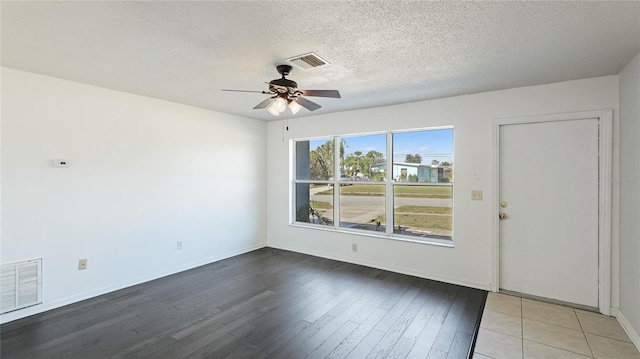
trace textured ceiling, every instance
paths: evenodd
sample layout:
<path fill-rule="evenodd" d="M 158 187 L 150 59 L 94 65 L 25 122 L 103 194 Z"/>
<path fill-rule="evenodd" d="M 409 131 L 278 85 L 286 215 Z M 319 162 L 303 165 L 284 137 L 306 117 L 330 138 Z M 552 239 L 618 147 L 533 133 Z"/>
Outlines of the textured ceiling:
<path fill-rule="evenodd" d="M 482 2 L 310 1 L 122 2 L 59 2 L 1 1 L 1 57 L 4 66 L 263 120 L 277 119 L 265 110 L 252 110 L 266 94 L 222 92 L 223 88 L 266 91 L 265 82 L 279 77 L 274 67 L 286 58 L 313 51 L 330 62 L 330 66 L 308 70 L 294 69 L 289 78 L 296 80 L 300 89 L 339 89 L 343 99 L 310 98 L 324 107 L 314 112 L 302 110 L 296 117 L 575 79 L 616 74 L 640 51 L 640 2 Z"/>

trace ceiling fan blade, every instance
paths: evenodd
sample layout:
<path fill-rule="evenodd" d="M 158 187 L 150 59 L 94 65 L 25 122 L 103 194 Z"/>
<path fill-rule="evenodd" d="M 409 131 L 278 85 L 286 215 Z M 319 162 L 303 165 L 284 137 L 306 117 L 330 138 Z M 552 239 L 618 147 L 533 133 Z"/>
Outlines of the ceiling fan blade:
<path fill-rule="evenodd" d="M 268 94 L 272 94 L 272 93 L 264 91 L 260 91 L 242 90 L 226 89 L 222 89 L 222 91 L 233 92 L 242 92 L 255 93 Z"/>
<path fill-rule="evenodd" d="M 254 109 L 262 109 L 268 107 L 274 100 L 275 102 L 275 97 L 270 97 L 260 103 L 253 108 Z"/>
<path fill-rule="evenodd" d="M 304 96 L 328 97 L 331 98 L 341 98 L 341 96 L 338 90 L 301 90 Z"/>
<path fill-rule="evenodd" d="M 322 107 L 316 103 L 306 99 L 302 97 L 297 97 L 294 101 L 296 102 L 310 111 L 313 111 L 318 109 Z"/>

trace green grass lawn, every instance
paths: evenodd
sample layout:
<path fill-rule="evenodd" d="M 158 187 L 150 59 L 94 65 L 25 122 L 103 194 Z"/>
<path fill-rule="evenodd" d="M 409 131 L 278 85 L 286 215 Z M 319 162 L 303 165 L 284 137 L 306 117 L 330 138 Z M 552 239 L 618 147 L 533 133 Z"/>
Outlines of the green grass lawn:
<path fill-rule="evenodd" d="M 426 230 L 435 229 L 448 230 L 452 230 L 452 222 L 450 216 L 429 215 L 401 214 L 396 214 L 394 223 L 403 227 L 409 227 Z"/>
<path fill-rule="evenodd" d="M 394 186 L 395 190 L 395 196 L 400 197 L 429 198 L 452 198 L 452 187 L 446 186 Z M 360 184 L 348 186 L 341 186 L 340 191 L 341 195 L 366 196 L 385 196 L 385 186 L 382 184 L 378 185 Z M 328 195 L 333 194 L 333 188 L 332 188 L 317 194 Z"/>
<path fill-rule="evenodd" d="M 332 209 L 333 207 L 330 202 L 314 201 L 310 201 L 310 206 L 315 209 Z"/>
<path fill-rule="evenodd" d="M 412 206 L 408 205 L 406 206 L 402 206 L 395 208 L 395 213 L 421 213 L 442 214 L 452 214 L 452 207 L 438 207 L 416 206 Z"/>
<path fill-rule="evenodd" d="M 429 198 L 452 198 L 452 187 L 446 186 L 395 186 L 395 196 L 400 197 L 406 197 Z"/>
<path fill-rule="evenodd" d="M 394 221 L 395 226 L 410 227 L 422 230 L 452 230 L 452 219 L 451 215 L 446 215 L 451 213 L 451 208 L 441 207 L 429 207 L 407 206 L 396 207 Z M 380 215 L 376 219 L 376 220 L 386 224 L 386 215 Z"/>

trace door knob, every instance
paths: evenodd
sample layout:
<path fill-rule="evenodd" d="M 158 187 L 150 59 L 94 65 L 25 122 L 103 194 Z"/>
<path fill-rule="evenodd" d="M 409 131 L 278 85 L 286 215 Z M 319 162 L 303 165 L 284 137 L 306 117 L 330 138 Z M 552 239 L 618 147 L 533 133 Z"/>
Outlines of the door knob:
<path fill-rule="evenodd" d="M 500 213 L 499 216 L 500 219 L 503 220 L 508 219 L 508 214 L 504 213 Z"/>

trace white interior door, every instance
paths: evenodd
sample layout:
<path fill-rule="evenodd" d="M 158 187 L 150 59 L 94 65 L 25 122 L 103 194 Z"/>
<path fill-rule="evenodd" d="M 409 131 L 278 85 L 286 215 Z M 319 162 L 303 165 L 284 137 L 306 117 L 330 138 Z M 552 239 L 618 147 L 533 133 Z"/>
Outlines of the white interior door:
<path fill-rule="evenodd" d="M 501 289 L 598 308 L 599 304 L 598 282 L 599 276 L 598 260 L 599 242 L 599 120 L 595 118 L 532 123 L 501 125 L 499 129 L 499 170 L 500 212 L 509 217 L 500 220 L 500 253 L 499 276 Z"/>

